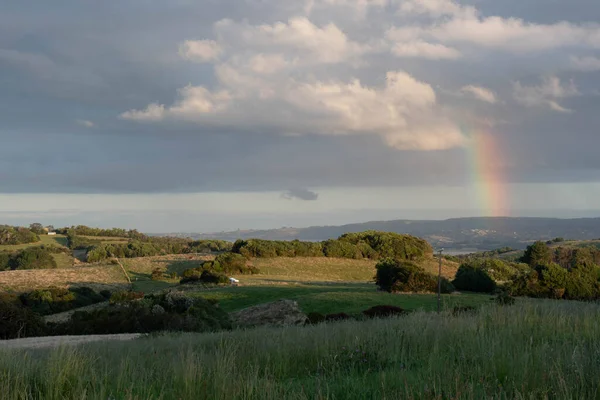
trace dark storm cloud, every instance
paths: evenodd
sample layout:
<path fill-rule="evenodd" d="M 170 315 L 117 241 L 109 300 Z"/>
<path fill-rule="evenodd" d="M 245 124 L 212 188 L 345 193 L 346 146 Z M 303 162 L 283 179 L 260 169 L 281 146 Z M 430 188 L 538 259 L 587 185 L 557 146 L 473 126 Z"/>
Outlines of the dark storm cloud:
<path fill-rule="evenodd" d="M 292 189 L 285 191 L 287 192 L 282 193 L 281 197 L 288 200 L 296 199 L 308 201 L 313 201 L 318 199 L 318 193 L 311 191 L 307 189 L 299 188 Z"/>
<path fill-rule="evenodd" d="M 232 126 L 198 124 L 182 121 L 140 123 L 118 119 L 119 114 L 155 103 L 171 105 L 177 100 L 177 90 L 189 84 L 204 85 L 210 89 L 217 85 L 212 66 L 183 61 L 176 52 L 181 41 L 214 38 L 212 23 L 225 17 L 255 24 L 285 21 L 292 15 L 285 10 L 303 8 L 283 2 L 276 8 L 265 2 L 206 1 L 202 2 L 85 2 L 61 1 L 49 3 L 10 2 L 0 15 L 0 193 L 40 192 L 89 193 L 285 190 L 289 188 L 352 186 L 454 185 L 466 182 L 472 173 L 468 150 L 460 148 L 434 151 L 411 151 L 389 148 L 381 137 L 372 135 L 340 136 L 311 135 L 283 136 L 275 128 L 259 128 L 243 124 Z M 357 70 L 350 63 L 330 64 L 315 70 L 318 75 L 326 70 L 344 78 L 358 77 L 368 85 L 381 86 L 387 70 L 400 68 L 433 87 L 441 104 L 469 111 L 455 117 L 459 121 L 469 114 L 501 121 L 487 130 L 498 137 L 502 173 L 514 182 L 583 182 L 600 180 L 600 159 L 596 154 L 600 121 L 600 72 L 583 73 L 569 69 L 569 56 L 598 56 L 597 50 L 579 49 L 557 49 L 532 56 L 488 49 L 477 49 L 479 56 L 467 60 L 437 61 L 410 58 L 392 59 L 386 55 L 374 55 L 367 67 Z M 551 24 L 565 19 L 574 24 L 600 20 L 600 4 L 590 0 L 568 2 L 535 0 L 485 1 L 472 2 L 486 15 L 523 18 L 531 22 Z M 563 107 L 574 111 L 570 114 L 554 112 L 543 106 L 527 108 L 514 102 L 512 84 L 516 80 L 529 87 L 538 86 L 543 75 L 558 75 L 564 85 L 573 79 L 580 93 L 576 96 L 554 99 Z M 492 89 L 501 101 L 493 106 L 455 95 L 469 83 Z M 350 35 L 368 39 L 375 21 L 360 25 L 348 14 L 342 27 Z M 289 197 L 316 200 L 316 192 L 288 191 Z M 315 13 L 314 20 L 328 21 L 328 14 Z M 95 128 L 90 130 L 76 121 L 89 121 Z M 280 118 L 287 118 L 289 110 L 283 110 Z"/>

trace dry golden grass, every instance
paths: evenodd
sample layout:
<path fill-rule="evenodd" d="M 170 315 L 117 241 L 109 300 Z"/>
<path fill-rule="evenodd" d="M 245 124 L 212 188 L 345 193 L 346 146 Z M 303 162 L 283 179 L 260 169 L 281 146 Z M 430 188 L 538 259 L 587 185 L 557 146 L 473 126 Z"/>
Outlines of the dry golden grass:
<path fill-rule="evenodd" d="M 113 290 L 116 289 L 126 289 L 128 285 L 125 277 L 118 266 L 110 265 L 100 266 L 60 269 L 34 270 L 26 270 L 6 271 L 0 272 L 0 291 L 10 291 L 21 292 L 28 291 L 40 288 L 45 288 L 53 286 L 58 287 L 87 286 L 92 288 L 97 291 L 105 289 Z"/>
<path fill-rule="evenodd" d="M 128 238 L 119 237 L 97 236 L 84 236 L 86 235 L 80 237 L 82 237 L 91 240 L 101 241 L 104 244 L 124 244 L 129 242 Z"/>

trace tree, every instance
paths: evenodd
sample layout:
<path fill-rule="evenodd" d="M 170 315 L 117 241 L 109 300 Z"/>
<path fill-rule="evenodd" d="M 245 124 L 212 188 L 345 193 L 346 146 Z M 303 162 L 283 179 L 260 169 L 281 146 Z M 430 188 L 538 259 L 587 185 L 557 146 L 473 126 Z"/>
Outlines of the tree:
<path fill-rule="evenodd" d="M 423 268 L 412 262 L 406 261 L 395 260 L 391 258 L 386 258 L 379 262 L 376 267 L 377 271 L 375 280 L 380 289 L 389 292 L 437 292 L 437 277 L 426 272 Z M 442 293 L 449 293 L 454 291 L 454 287 L 443 277 L 442 284 Z"/>
<path fill-rule="evenodd" d="M 527 247 L 525 253 L 521 259 L 521 261 L 525 263 L 534 268 L 540 265 L 546 265 L 552 263 L 552 254 L 549 248 L 543 241 L 538 241 L 533 244 Z"/>
<path fill-rule="evenodd" d="M 40 223 L 32 223 L 30 226 L 30 230 L 36 234 L 41 234 L 45 232 L 43 225 Z"/>
<path fill-rule="evenodd" d="M 496 287 L 496 283 L 483 268 L 466 263 L 460 266 L 452 283 L 459 290 L 488 293 L 492 292 Z"/>

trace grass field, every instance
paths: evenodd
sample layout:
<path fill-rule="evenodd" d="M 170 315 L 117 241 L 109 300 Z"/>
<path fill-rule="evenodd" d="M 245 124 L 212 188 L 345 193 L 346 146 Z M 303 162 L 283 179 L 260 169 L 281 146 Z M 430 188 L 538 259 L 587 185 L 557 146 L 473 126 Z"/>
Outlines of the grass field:
<path fill-rule="evenodd" d="M 511 307 L 486 306 L 478 314 L 454 317 L 448 313 L 415 313 L 397 319 L 345 322 L 308 327 L 268 328 L 208 334 L 175 334 L 138 339 L 131 342 L 93 343 L 77 347 L 48 350 L 0 350 L 0 392 L 5 400 L 28 399 L 260 399 L 470 399 L 598 399 L 600 395 L 600 325 L 597 320 L 599 305 L 561 301 L 524 301 Z"/>
<path fill-rule="evenodd" d="M 374 305 L 392 305 L 401 307 L 408 310 L 419 310 L 432 311 L 437 309 L 437 297 L 432 294 L 394 294 L 378 291 L 374 283 L 306 283 L 302 284 L 218 288 L 195 292 L 197 296 L 218 300 L 220 306 L 227 312 L 235 311 L 258 304 L 284 299 L 296 300 L 304 313 L 317 312 L 324 314 L 344 312 L 350 314 L 358 314 Z M 456 306 L 480 306 L 490 301 L 490 295 L 470 294 L 463 294 L 442 295 L 442 309 L 450 309 Z"/>
<path fill-rule="evenodd" d="M 47 288 L 53 286 L 59 287 L 82 286 L 87 286 L 99 290 L 106 289 L 127 288 L 128 284 L 124 275 L 118 266 L 93 266 L 89 267 L 58 269 L 30 270 L 24 270 L 6 271 L 0 272 L 0 291 L 6 291 L 25 292 L 40 288 Z"/>

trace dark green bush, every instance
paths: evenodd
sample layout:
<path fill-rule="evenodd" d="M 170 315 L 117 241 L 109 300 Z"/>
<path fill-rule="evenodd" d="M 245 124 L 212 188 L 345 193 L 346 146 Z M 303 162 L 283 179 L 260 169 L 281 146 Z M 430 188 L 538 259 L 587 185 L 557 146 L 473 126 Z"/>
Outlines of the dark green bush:
<path fill-rule="evenodd" d="M 22 305 L 17 296 L 4 293 L 0 295 L 0 340 L 19 338 L 21 337 L 40 336 L 46 334 L 46 327 L 40 316 Z"/>
<path fill-rule="evenodd" d="M 12 269 L 12 258 L 10 253 L 8 252 L 0 252 L 0 271 L 3 271 Z"/>
<path fill-rule="evenodd" d="M 325 321 L 325 317 L 323 314 L 316 312 L 311 312 L 307 314 L 307 323 L 310 324 L 317 324 L 321 323 Z"/>
<path fill-rule="evenodd" d="M 227 314 L 213 303 L 201 298 L 191 298 L 179 293 L 168 292 L 156 295 L 150 295 L 140 300 L 107 307 L 102 309 L 85 312 L 75 312 L 70 321 L 51 325 L 52 333 L 60 335 L 114 334 L 121 333 L 146 333 L 162 331 L 206 332 L 231 328 L 231 323 Z"/>
<path fill-rule="evenodd" d="M 22 304 L 33 311 L 41 315 L 46 315 L 58 313 L 93 304 L 100 302 L 105 301 L 105 298 L 90 288 L 86 287 L 77 287 L 69 289 L 63 288 L 57 288 L 52 288 L 35 290 L 27 293 L 21 294 L 19 297 Z"/>
<path fill-rule="evenodd" d="M 56 262 L 50 251 L 42 247 L 30 247 L 20 251 L 14 256 L 13 269 L 17 269 L 21 270 L 28 269 L 52 269 L 57 268 Z"/>
<path fill-rule="evenodd" d="M 437 292 L 438 286 L 438 279 L 433 275 L 428 273 L 421 267 L 414 263 L 407 261 L 402 261 L 386 258 L 378 263 L 376 267 L 377 271 L 375 279 L 380 289 L 389 292 Z M 443 293 L 449 293 L 455 289 L 450 282 L 443 278 L 441 288 Z"/>
<path fill-rule="evenodd" d="M 203 271 L 199 279 L 200 281 L 204 283 L 215 284 L 229 284 L 229 277 L 221 273 L 214 271 L 204 270 L 206 271 Z"/>
<path fill-rule="evenodd" d="M 327 314 L 325 317 L 325 321 L 331 322 L 334 321 L 340 321 L 352 319 L 352 317 L 351 316 L 347 314 L 342 312 L 343 313 L 337 313 Z"/>
<path fill-rule="evenodd" d="M 495 282 L 484 269 L 467 263 L 460 266 L 456 274 L 455 278 L 452 282 L 455 287 L 459 290 L 475 292 L 490 293 L 497 287 Z"/>
<path fill-rule="evenodd" d="M 362 259 L 363 258 L 363 254 L 360 248 L 356 245 L 346 241 L 332 239 L 327 241 L 323 242 L 323 252 L 326 257 L 337 258 Z"/>
<path fill-rule="evenodd" d="M 534 268 L 540 265 L 546 265 L 552 262 L 552 253 L 549 247 L 542 241 L 538 241 L 528 247 L 520 261 L 529 265 Z"/>
<path fill-rule="evenodd" d="M 388 317 L 405 315 L 407 313 L 406 310 L 396 306 L 386 305 L 377 305 L 379 306 L 374 306 L 362 312 L 364 315 L 370 318 L 384 318 Z"/>

